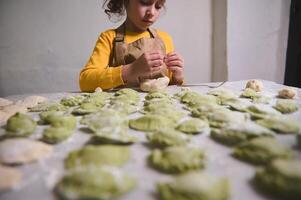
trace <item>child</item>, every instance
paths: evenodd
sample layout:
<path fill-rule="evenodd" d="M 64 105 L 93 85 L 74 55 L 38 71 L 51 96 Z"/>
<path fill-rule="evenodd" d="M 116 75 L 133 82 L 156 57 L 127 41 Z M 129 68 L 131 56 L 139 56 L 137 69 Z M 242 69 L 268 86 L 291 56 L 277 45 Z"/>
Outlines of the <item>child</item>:
<path fill-rule="evenodd" d="M 121 86 L 125 86 L 129 87 L 138 85 L 141 78 L 155 78 L 166 74 L 170 79 L 170 84 L 182 84 L 184 78 L 183 73 L 184 62 L 179 53 L 175 52 L 171 38 L 167 33 L 149 28 L 158 18 L 161 11 L 164 6 L 165 0 L 105 0 L 104 4 L 107 8 L 104 10 L 109 17 L 113 14 L 121 16 L 126 12 L 126 20 L 118 29 L 111 29 L 104 32 L 99 37 L 93 52 L 85 68 L 80 71 L 80 90 L 89 92 L 93 91 L 98 87 L 105 89 L 109 89 Z"/>

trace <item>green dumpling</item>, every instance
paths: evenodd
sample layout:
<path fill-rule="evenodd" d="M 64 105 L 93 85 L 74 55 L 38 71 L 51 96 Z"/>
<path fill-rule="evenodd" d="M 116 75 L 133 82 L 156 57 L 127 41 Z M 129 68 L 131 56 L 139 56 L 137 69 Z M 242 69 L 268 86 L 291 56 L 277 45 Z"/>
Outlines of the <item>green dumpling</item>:
<path fill-rule="evenodd" d="M 136 119 L 131 119 L 129 122 L 130 129 L 131 128 L 136 130 L 145 131 L 157 131 L 162 129 L 166 127 L 174 127 L 175 125 L 175 123 L 171 120 L 169 118 L 158 115 L 145 115 Z"/>
<path fill-rule="evenodd" d="M 157 149 L 153 150 L 151 154 L 148 159 L 149 159 L 150 164 L 157 169 L 164 172 L 171 173 L 180 173 L 196 169 L 200 169 L 204 168 L 204 152 L 201 150 L 196 148 L 177 146 L 179 147 L 168 147 L 163 150 Z"/>
<path fill-rule="evenodd" d="M 173 103 L 164 101 L 160 100 L 162 101 L 155 101 L 157 102 L 153 101 L 149 102 L 147 105 L 144 105 L 144 112 L 147 113 L 152 113 L 162 109 L 167 110 L 167 109 L 171 110 L 175 109 L 176 106 Z"/>
<path fill-rule="evenodd" d="M 42 125 L 46 125 L 50 124 L 53 118 L 64 115 L 64 112 L 60 111 L 53 110 L 49 111 L 44 111 L 40 113 L 39 112 L 40 121 L 39 119 L 38 124 Z"/>
<path fill-rule="evenodd" d="M 53 144 L 55 144 L 63 141 L 70 137 L 72 135 L 73 131 L 67 128 L 63 127 L 50 127 L 46 129 L 45 129 L 43 133 L 42 141 Z"/>
<path fill-rule="evenodd" d="M 130 156 L 130 149 L 126 146 L 111 145 L 107 145 L 95 146 L 89 145 L 77 150 L 76 150 L 70 153 L 69 154 L 65 160 L 65 168 L 68 169 L 86 168 L 93 167 L 93 166 L 98 167 L 103 165 L 107 165 L 120 166 L 124 164 L 129 160 Z"/>
<path fill-rule="evenodd" d="M 297 105 L 296 101 L 289 99 L 279 99 L 278 101 L 277 99 L 276 106 L 275 104 L 274 108 L 282 113 L 286 114 L 288 113 L 292 113 L 298 110 L 299 108 L 298 103 Z"/>
<path fill-rule="evenodd" d="M 68 110 L 68 107 L 65 106 L 59 103 L 55 102 L 43 102 L 31 108 L 29 108 L 30 113 L 31 112 L 35 112 L 50 111 L 64 111 Z"/>
<path fill-rule="evenodd" d="M 301 196 L 301 160 L 274 160 L 271 164 L 264 168 L 259 169 L 256 173 L 254 180 L 254 185 L 262 191 L 281 198 L 286 199 L 290 199 L 299 200 Z"/>
<path fill-rule="evenodd" d="M 25 114 L 20 113 L 16 113 L 16 114 L 10 117 L 7 122 L 6 127 L 6 132 L 5 136 L 8 137 L 26 137 L 30 135 L 35 131 L 37 124 L 31 117 Z"/>
<path fill-rule="evenodd" d="M 150 115 L 156 115 L 163 116 L 171 120 L 175 123 L 176 123 L 182 119 L 185 115 L 185 113 L 176 109 L 175 107 L 169 107 L 171 108 L 165 107 L 161 107 L 163 108 L 152 110 L 153 111 L 148 111 L 147 114 Z"/>
<path fill-rule="evenodd" d="M 95 133 L 95 134 L 92 138 L 92 142 L 103 144 L 130 144 L 134 143 L 138 141 L 138 138 L 129 134 L 125 132 L 121 132 L 117 134 L 111 134 Z"/>
<path fill-rule="evenodd" d="M 152 98 L 154 99 L 146 100 L 144 102 L 144 107 L 145 109 L 148 105 L 152 105 L 156 106 L 158 104 L 164 107 L 167 107 L 171 105 L 174 106 L 174 101 L 172 99 L 166 98 Z"/>
<path fill-rule="evenodd" d="M 104 92 L 95 92 L 91 94 L 90 94 L 87 98 L 83 100 L 83 103 L 86 103 L 93 104 L 98 107 L 103 107 L 106 103 L 106 101 L 112 96 L 108 93 Z"/>
<path fill-rule="evenodd" d="M 299 133 L 300 131 L 300 126 L 298 122 L 294 120 L 287 117 L 282 117 L 278 116 L 280 117 L 271 117 L 255 121 L 260 125 L 273 130 L 279 133 Z"/>
<path fill-rule="evenodd" d="M 207 121 L 196 118 L 191 118 L 187 120 L 186 120 L 178 125 L 176 128 L 178 130 L 185 133 L 190 134 L 197 134 L 201 132 L 205 129 L 209 127 L 209 125 Z"/>
<path fill-rule="evenodd" d="M 110 109 L 106 109 L 108 110 L 103 110 L 100 112 L 84 116 L 81 120 L 80 123 L 84 125 L 87 125 L 88 128 L 95 133 L 106 134 L 116 134 L 122 132 L 127 131 L 128 127 L 128 121 L 126 117 L 124 115 L 117 111 Z"/>
<path fill-rule="evenodd" d="M 280 112 L 267 105 L 261 104 L 253 104 L 255 105 L 247 106 L 249 107 L 245 110 L 252 116 L 252 118 L 258 119 L 262 119 L 268 117 L 280 116 L 281 114 Z"/>
<path fill-rule="evenodd" d="M 170 98 L 168 94 L 169 93 L 167 93 L 163 91 L 155 91 L 153 92 L 149 92 L 145 97 L 146 100 L 157 99 L 166 99 L 164 98 L 168 99 Z"/>
<path fill-rule="evenodd" d="M 84 170 L 71 171 L 62 178 L 55 187 L 55 191 L 58 196 L 63 199 L 70 199 L 74 200 L 85 199 L 101 200 L 108 199 L 114 199 L 128 192 L 133 189 L 136 185 L 136 180 L 124 173 L 119 169 L 112 167 L 105 166 L 107 167 L 95 168 L 91 168 Z"/>
<path fill-rule="evenodd" d="M 75 129 L 77 125 L 77 121 L 76 117 L 75 117 L 71 115 L 67 116 L 69 115 L 61 115 L 63 116 L 58 116 L 52 117 L 50 121 L 50 125 L 54 127 L 63 127 L 70 130 L 74 130 Z"/>
<path fill-rule="evenodd" d="M 246 122 L 249 118 L 249 116 L 247 113 L 243 113 L 235 111 L 226 110 L 218 109 L 211 113 L 209 113 L 207 114 L 207 118 L 211 127 L 215 127 L 219 128 L 227 126 L 230 124 L 235 123 L 242 123 Z"/>
<path fill-rule="evenodd" d="M 258 125 L 256 123 L 248 122 L 249 123 L 236 124 L 232 124 L 221 129 L 211 129 L 211 132 L 210 136 L 215 140 L 223 144 L 231 146 L 236 145 L 242 142 L 247 141 L 253 138 L 260 137 L 264 137 L 268 136 L 272 137 L 274 136 L 274 132 L 273 132 L 268 129 Z"/>
<path fill-rule="evenodd" d="M 190 172 L 185 174 L 181 175 L 175 177 L 173 181 L 168 183 L 158 183 L 157 188 L 160 196 L 162 200 L 228 200 L 230 195 L 230 186 L 229 182 L 227 178 L 221 177 L 221 178 L 208 175 L 208 174 L 197 172 Z"/>
<path fill-rule="evenodd" d="M 253 103 L 260 104 L 269 104 L 272 100 L 272 98 L 270 97 L 264 96 L 260 96 L 258 97 L 254 97 L 252 100 Z"/>
<path fill-rule="evenodd" d="M 218 89 L 213 89 L 208 92 L 207 94 L 219 97 L 222 99 L 224 99 L 235 98 L 236 96 L 233 91 L 225 88 L 216 88 Z"/>
<path fill-rule="evenodd" d="M 111 102 L 111 103 L 108 107 L 108 108 L 124 114 L 127 115 L 134 113 L 138 111 L 138 106 L 136 105 L 130 104 L 120 101 L 113 101 L 115 102 Z"/>
<path fill-rule="evenodd" d="M 193 117 L 195 117 L 203 119 L 207 119 L 210 114 L 215 112 L 219 112 L 218 111 L 221 110 L 220 112 L 227 112 L 228 110 L 228 109 L 222 106 L 218 105 L 203 105 L 201 106 L 200 106 L 191 110 L 191 113 Z"/>
<path fill-rule="evenodd" d="M 234 149 L 233 154 L 236 158 L 258 165 L 267 164 L 273 160 L 278 158 L 289 159 L 294 157 L 294 152 L 289 148 L 277 142 L 277 140 L 273 138 L 269 137 L 259 137 L 246 142 L 240 144 Z"/>
<path fill-rule="evenodd" d="M 257 92 L 254 90 L 250 88 L 245 88 L 243 92 L 240 96 L 244 98 L 248 98 L 255 99 L 253 98 L 258 98 L 262 95 L 258 92 Z"/>
<path fill-rule="evenodd" d="M 75 108 L 72 112 L 72 114 L 77 115 L 84 115 L 94 113 L 100 111 L 101 107 L 96 105 L 92 103 L 82 103 L 79 107 Z"/>
<path fill-rule="evenodd" d="M 140 99 L 139 94 L 138 92 L 130 88 L 125 88 L 118 90 L 115 94 L 114 100 L 119 100 L 133 104 L 137 104 L 138 103 Z"/>
<path fill-rule="evenodd" d="M 222 105 L 225 105 L 230 107 L 231 109 L 236 110 L 242 112 L 246 112 L 247 108 L 251 103 L 244 99 L 234 98 L 230 98 L 226 99 L 223 99 L 221 102 Z"/>
<path fill-rule="evenodd" d="M 190 109 L 194 109 L 200 107 L 198 106 L 207 105 L 217 105 L 221 102 L 219 100 L 216 96 L 200 94 L 196 92 L 188 92 L 181 98 L 181 102 L 185 104 Z"/>
<path fill-rule="evenodd" d="M 150 143 L 157 146 L 163 146 L 161 147 L 172 146 L 180 146 L 185 145 L 190 141 L 190 137 L 183 133 L 172 128 L 165 128 L 158 131 L 151 133 L 147 134 L 147 138 Z"/>
<path fill-rule="evenodd" d="M 173 98 L 179 100 L 181 100 L 184 95 L 189 92 L 191 92 L 191 89 L 188 87 L 181 87 L 181 90 L 173 95 Z"/>
<path fill-rule="evenodd" d="M 77 106 L 81 104 L 85 98 L 84 96 L 78 95 L 79 96 L 74 96 L 66 97 L 62 98 L 60 102 L 62 105 L 70 107 Z"/>

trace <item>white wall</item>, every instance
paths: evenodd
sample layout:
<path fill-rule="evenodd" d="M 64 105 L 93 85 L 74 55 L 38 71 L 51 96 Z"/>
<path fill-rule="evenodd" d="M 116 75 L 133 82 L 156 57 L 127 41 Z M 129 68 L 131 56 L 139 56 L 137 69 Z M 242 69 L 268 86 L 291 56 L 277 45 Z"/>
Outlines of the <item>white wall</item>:
<path fill-rule="evenodd" d="M 94 47 L 97 38 L 100 32 L 109 28 L 116 27 L 119 25 L 110 22 L 101 7 L 102 0 L 0 0 L 0 96 L 5 96 L 13 94 L 70 91 L 78 91 L 78 75 L 80 70 L 86 63 Z M 186 61 L 186 68 L 185 70 L 187 82 L 210 82 L 211 64 L 211 17 L 210 0 L 169 0 L 167 3 L 167 11 L 158 22 L 155 26 L 169 32 L 173 37 L 176 48 L 184 57 Z"/>
<path fill-rule="evenodd" d="M 275 81 L 279 83 L 283 83 L 285 67 L 285 62 L 287 42 L 290 4 L 290 0 L 228 0 L 227 12 L 228 12 L 227 40 L 228 62 L 228 66 L 229 80 L 240 80 L 244 79 L 257 78 Z"/>
<path fill-rule="evenodd" d="M 212 57 L 211 53 L 212 49 L 212 21 L 211 14 L 212 16 L 211 0 L 167 0 L 167 8 L 166 13 L 162 15 L 156 26 L 170 33 L 174 40 L 176 51 L 179 51 L 185 59 L 185 83 L 190 83 L 211 82 L 211 73 Z"/>

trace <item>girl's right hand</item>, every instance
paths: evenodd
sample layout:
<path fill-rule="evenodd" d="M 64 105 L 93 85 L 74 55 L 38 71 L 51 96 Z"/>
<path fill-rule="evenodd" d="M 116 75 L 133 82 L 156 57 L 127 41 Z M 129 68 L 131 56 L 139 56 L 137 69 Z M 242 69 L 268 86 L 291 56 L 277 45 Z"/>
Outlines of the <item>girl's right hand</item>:
<path fill-rule="evenodd" d="M 154 51 L 152 52 L 147 52 L 143 54 L 136 60 L 133 63 L 123 66 L 123 79 L 126 80 L 127 84 L 134 85 L 132 84 L 137 84 L 139 80 L 139 77 L 150 77 L 155 75 L 158 73 L 160 73 L 161 67 L 162 66 L 164 62 L 163 61 L 164 57 L 162 53 L 158 51 Z"/>

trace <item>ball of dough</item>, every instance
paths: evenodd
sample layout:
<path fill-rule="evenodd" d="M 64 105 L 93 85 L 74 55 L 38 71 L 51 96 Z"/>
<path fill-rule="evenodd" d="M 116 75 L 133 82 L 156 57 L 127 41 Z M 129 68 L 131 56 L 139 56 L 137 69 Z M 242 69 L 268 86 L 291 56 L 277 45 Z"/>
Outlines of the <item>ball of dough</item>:
<path fill-rule="evenodd" d="M 292 99 L 297 98 L 298 95 L 296 90 L 295 89 L 291 87 L 286 87 L 288 88 L 284 88 L 278 91 L 278 97 L 288 99 Z"/>
<path fill-rule="evenodd" d="M 246 88 L 248 88 L 252 89 L 257 92 L 259 92 L 263 90 L 263 83 L 261 81 L 257 80 L 249 80 L 246 85 Z"/>
<path fill-rule="evenodd" d="M 140 89 L 143 91 L 147 92 L 151 92 L 158 91 L 164 89 L 168 86 L 169 82 L 170 81 L 168 77 L 164 76 L 156 79 L 147 79 L 140 84 Z"/>

